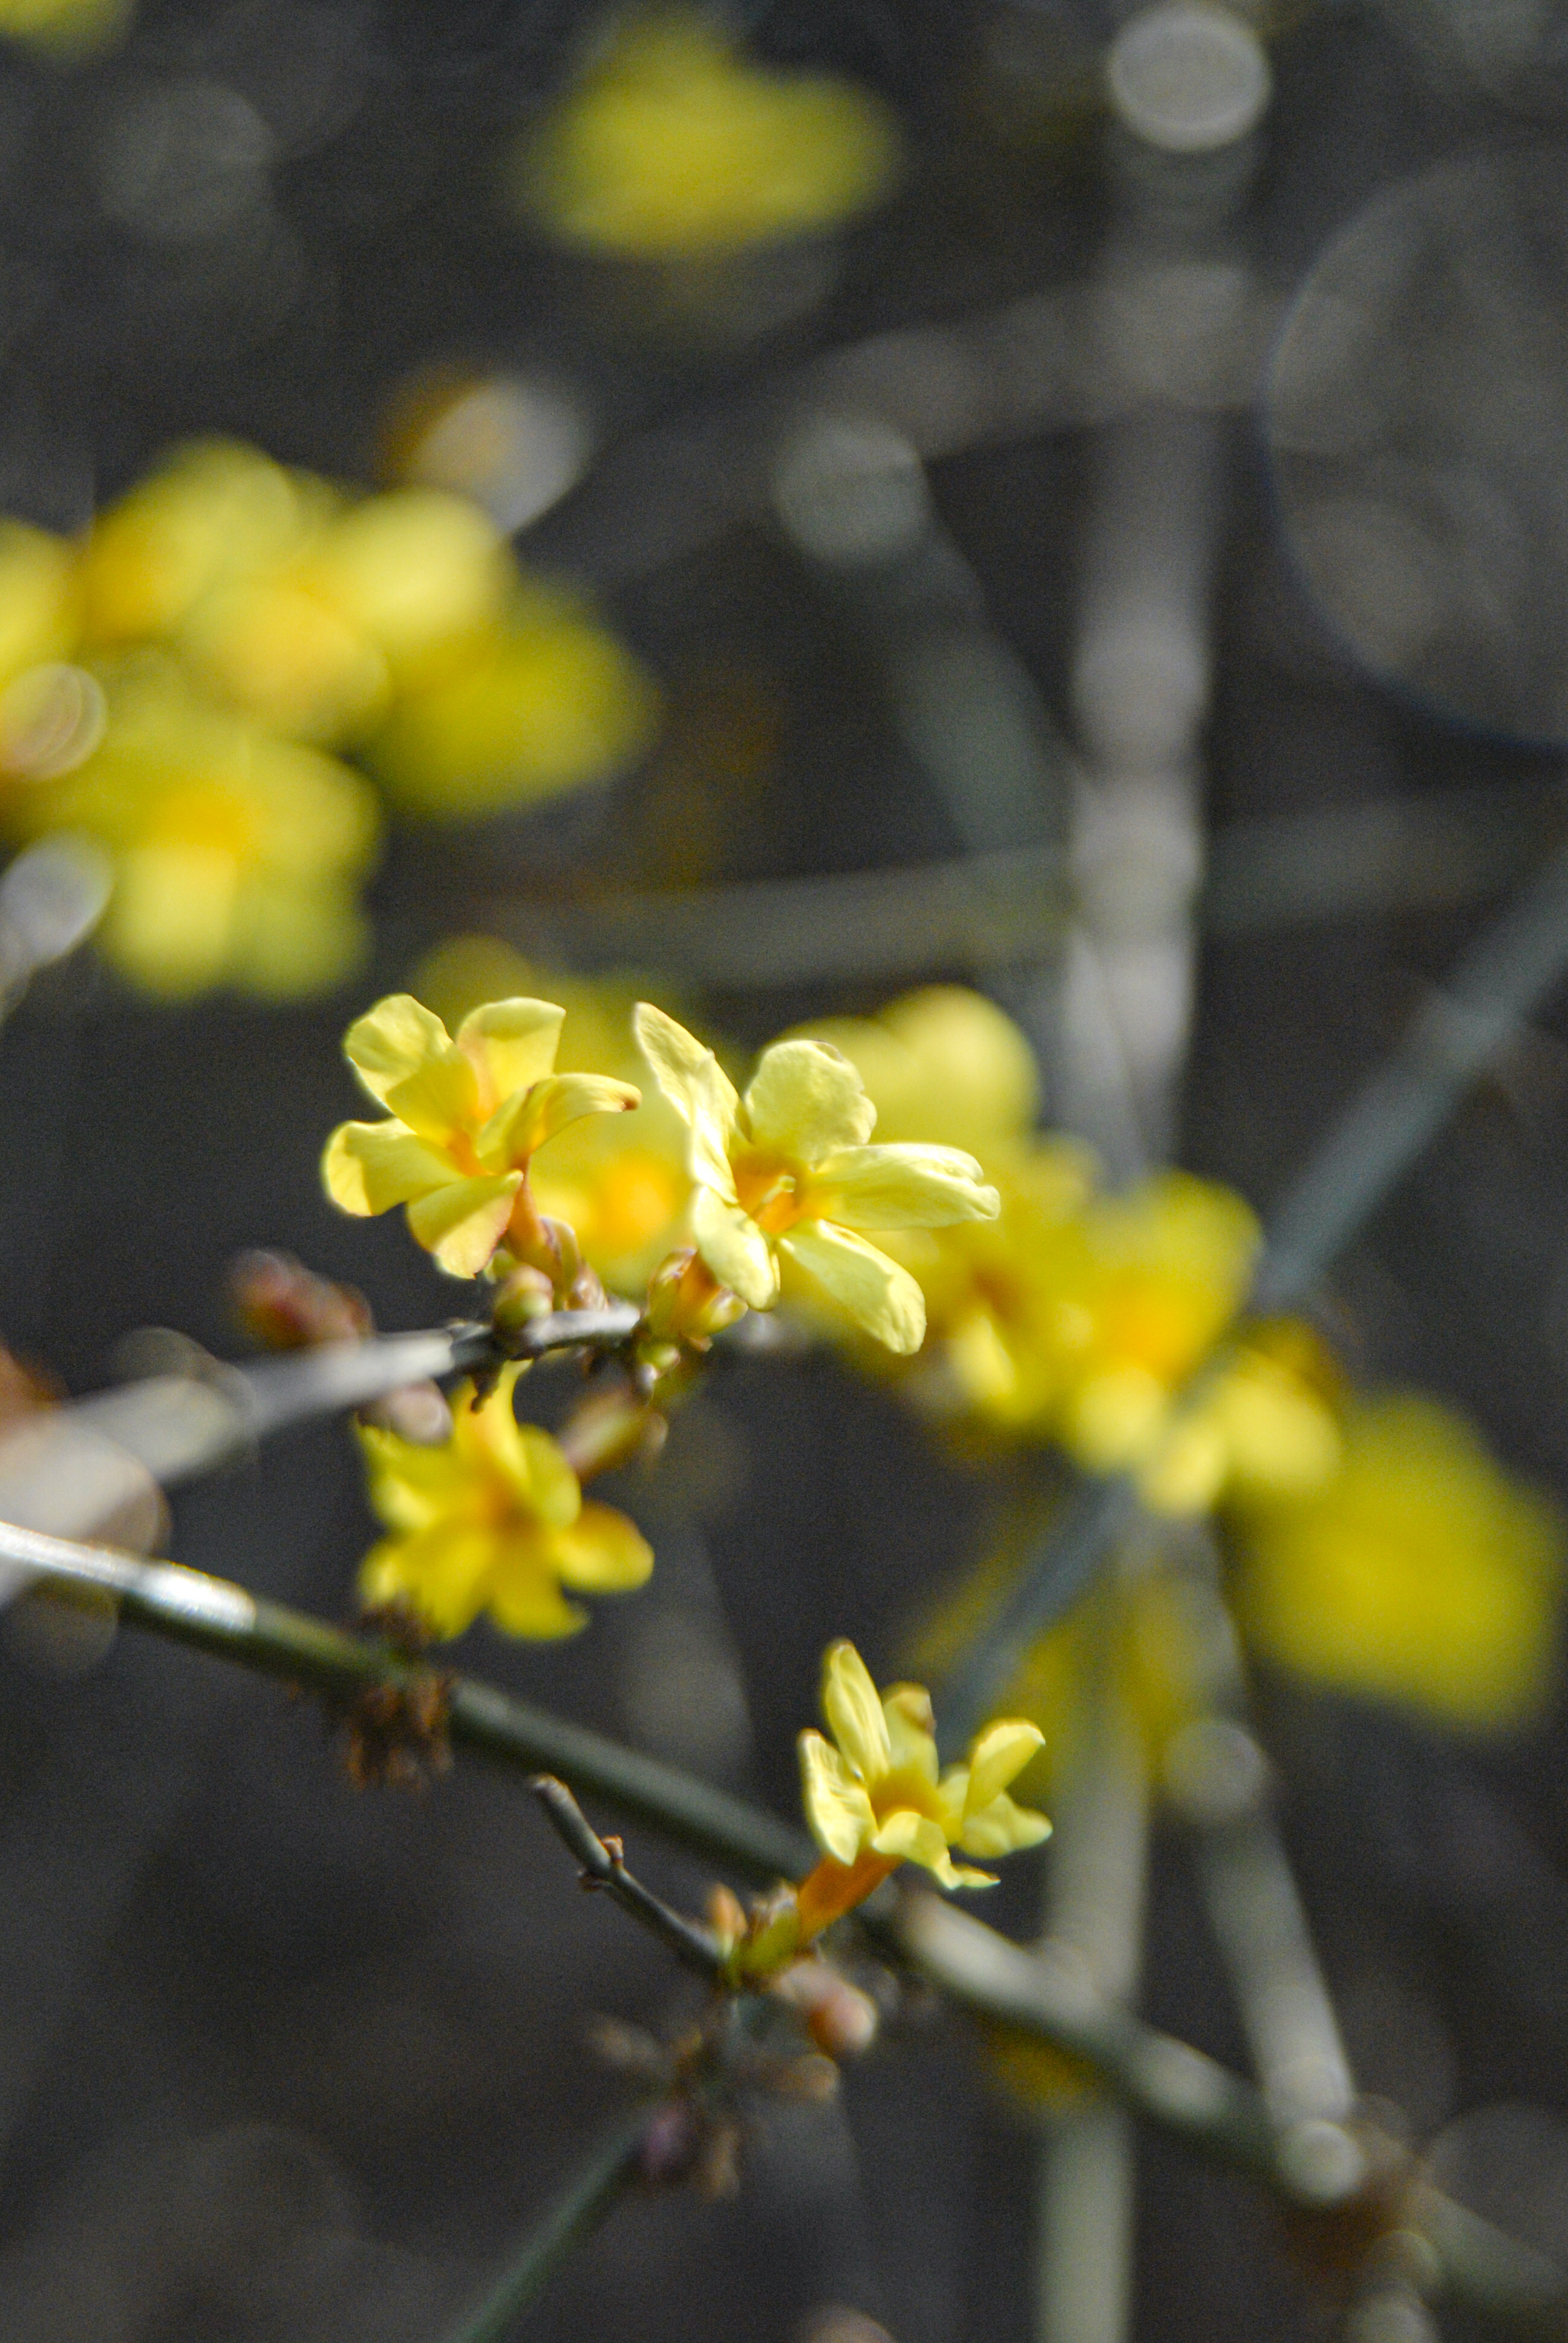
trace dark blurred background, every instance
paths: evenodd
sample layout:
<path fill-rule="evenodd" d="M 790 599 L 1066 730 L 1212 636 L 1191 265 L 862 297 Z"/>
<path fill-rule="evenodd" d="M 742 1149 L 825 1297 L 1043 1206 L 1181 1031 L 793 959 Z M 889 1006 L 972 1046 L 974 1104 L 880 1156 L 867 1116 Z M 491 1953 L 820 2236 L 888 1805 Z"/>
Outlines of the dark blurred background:
<path fill-rule="evenodd" d="M 389 407 L 435 362 L 565 386 L 597 453 L 518 541 L 525 562 L 592 585 L 668 696 L 661 745 L 614 789 L 459 830 L 396 832 L 373 888 L 376 962 L 350 989 L 306 1008 L 146 1004 L 86 960 L 42 979 L 0 1035 L 0 1332 L 73 1392 L 106 1382 L 127 1329 L 166 1323 L 232 1355 L 224 1268 L 240 1247 L 276 1242 L 367 1292 L 386 1327 L 438 1322 L 452 1294 L 394 1223 L 345 1222 L 318 1191 L 320 1141 L 353 1101 L 337 1047 L 347 1018 L 463 925 L 592 967 L 621 956 L 594 907 L 658 890 L 914 866 L 1050 841 L 1065 821 L 1067 739 L 1081 736 L 1081 581 L 1110 506 L 1106 448 L 1131 408 L 1171 397 L 1159 315 L 1136 367 L 1093 299 L 1131 235 L 1233 269 L 1251 322 L 1181 413 L 1202 418 L 1210 668 L 1201 797 L 1214 875 L 1174 1121 L 1179 1160 L 1268 1206 L 1332 1115 L 1559 822 L 1563 581 L 1559 217 L 1568 24 L 1553 5 L 1302 5 L 1261 23 L 1274 87 L 1238 186 L 1141 194 L 1100 90 L 1109 6 L 811 0 L 734 13 L 754 57 L 854 77 L 894 110 L 910 159 L 898 193 L 836 234 L 678 283 L 552 243 L 501 200 L 503 156 L 575 68 L 583 5 L 144 5 L 118 46 L 78 64 L 0 47 L 0 507 L 70 531 L 180 437 L 221 430 L 339 478 L 378 479 Z M 421 1797 L 353 1793 L 313 1711 L 210 1662 L 136 1638 L 64 1655 L 15 1615 L 0 1665 L 0 2328 L 17 2343 L 435 2343 L 618 2099 L 582 2042 L 591 2010 L 659 2022 L 681 1992 L 644 1939 L 588 1902 L 517 1785 L 467 1764 Z M 659 1478 L 616 1487 L 659 1549 L 654 1589 L 560 1650 L 470 1638 L 474 1669 L 796 1813 L 793 1749 L 828 1634 L 851 1634 L 884 1679 L 920 1614 L 984 1540 L 990 1496 L 887 1397 L 820 1356 L 728 1369 L 678 1424 Z M 1568 2241 L 1568 1823 L 1562 1720 L 1485 1750 L 1264 1675 L 1263 1729 L 1285 1779 L 1283 1823 L 1364 2087 L 1399 2099 L 1421 2136 L 1484 2119 L 1502 2209 L 1543 2245 Z M 793 2338 L 842 2304 L 915 2343 L 1025 2332 L 1033 2180 L 1030 2119 L 989 2084 L 961 2018 L 911 2007 L 848 2081 L 841 2107 L 771 2116 L 738 2202 L 628 2204 L 531 2315 L 536 2335 Z M 1335 1273 L 1336 1330 L 1358 1373 L 1419 1383 L 1471 1410 L 1511 1463 L 1568 1488 L 1568 1031 L 1556 1007 L 1531 1026 Z M 924 464 L 952 597 L 1032 709 L 1039 822 L 965 829 L 963 799 L 911 746 L 880 604 L 769 499 L 779 401 L 831 354 L 921 328 L 899 365 L 975 348 L 984 397 L 919 380 L 896 424 Z M 1323 2335 L 1335 2315 L 1249 2190 L 1153 2141 L 1141 2148 L 1137 2332 L 1161 2338 Z M 177 1498 L 172 1551 L 259 1591 L 340 1617 L 370 1528 L 346 1432 L 323 1424 Z M 980 983 L 1028 1018 L 1045 944 L 925 948 L 919 935 L 865 970 L 837 942 L 757 971 L 676 950 L 668 975 L 740 1045 L 927 978 Z M 1145 2007 L 1232 2064 L 1245 2059 L 1178 1833 L 1157 1837 Z M 1534 417 L 1541 463 L 1512 475 L 1515 528 L 1487 534 L 1490 425 L 1467 405 L 1484 378 Z M 1374 329 L 1414 361 L 1424 403 L 1397 446 L 1336 417 L 1355 386 L 1397 408 L 1412 380 L 1377 355 Z M 1246 880 L 1264 818 L 1305 819 L 1292 890 Z M 1040 1890 L 1024 1857 L 986 1916 L 1027 1930 Z M 689 1901 L 700 1875 L 636 1834 L 638 1867 Z M 1357 810 L 1398 800 L 1397 848 L 1373 865 Z M 1031 302 L 1023 355 L 1004 380 L 993 320 Z M 1422 593 L 1459 609 L 1446 639 L 1407 618 Z M 1344 357 L 1347 306 L 1378 287 Z M 1516 674 L 1496 643 L 1534 628 Z"/>

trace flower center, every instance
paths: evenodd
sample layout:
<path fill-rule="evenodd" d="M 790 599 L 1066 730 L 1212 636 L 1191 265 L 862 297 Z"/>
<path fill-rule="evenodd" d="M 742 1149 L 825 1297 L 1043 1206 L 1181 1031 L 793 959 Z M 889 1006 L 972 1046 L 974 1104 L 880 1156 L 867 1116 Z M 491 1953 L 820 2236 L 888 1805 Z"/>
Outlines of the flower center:
<path fill-rule="evenodd" d="M 912 1765 L 894 1769 L 868 1789 L 873 1811 L 879 1825 L 895 1811 L 910 1810 L 939 1823 L 942 1820 L 942 1809 L 934 1785 Z"/>
<path fill-rule="evenodd" d="M 804 1178 L 789 1160 L 756 1148 L 742 1151 L 731 1161 L 739 1206 L 766 1234 L 780 1234 L 805 1215 Z"/>

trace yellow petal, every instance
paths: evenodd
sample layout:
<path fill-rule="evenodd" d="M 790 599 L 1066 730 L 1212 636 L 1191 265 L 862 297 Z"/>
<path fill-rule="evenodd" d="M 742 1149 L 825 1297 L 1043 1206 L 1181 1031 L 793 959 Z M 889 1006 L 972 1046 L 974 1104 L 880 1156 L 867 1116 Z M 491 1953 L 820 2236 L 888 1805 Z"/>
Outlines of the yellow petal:
<path fill-rule="evenodd" d="M 882 1694 L 881 1704 L 890 1740 L 891 1769 L 898 1771 L 910 1770 L 934 1785 L 938 1778 L 938 1757 L 930 1698 L 924 1687 L 900 1683 Z"/>
<path fill-rule="evenodd" d="M 504 1554 L 490 1585 L 487 1606 L 496 1623 L 506 1634 L 531 1640 L 558 1640 L 578 1632 L 588 1623 L 588 1613 L 566 1600 L 548 1565 L 542 1544 L 536 1540 L 525 1549 L 521 1544 Z"/>
<path fill-rule="evenodd" d="M 641 1002 L 633 1011 L 633 1029 L 636 1039 L 661 1091 L 687 1124 L 690 1136 L 689 1167 L 692 1178 L 733 1200 L 734 1191 L 729 1159 L 739 1115 L 739 1098 L 714 1055 L 675 1021 L 649 1003 Z"/>
<path fill-rule="evenodd" d="M 716 1277 L 754 1309 L 768 1310 L 777 1302 L 779 1291 L 778 1267 L 768 1242 L 754 1222 L 734 1203 L 726 1201 L 709 1187 L 699 1186 L 692 1194 L 689 1216 L 692 1237 L 704 1262 Z"/>
<path fill-rule="evenodd" d="M 504 1175 L 459 1181 L 408 1205 L 407 1224 L 417 1242 L 432 1253 L 442 1269 L 453 1276 L 474 1277 L 488 1263 L 505 1230 L 522 1174 L 512 1172 Z"/>
<path fill-rule="evenodd" d="M 105 941 L 127 975 L 144 989 L 171 999 L 206 989 L 227 973 L 236 937 L 243 873 L 235 856 L 219 847 L 175 842 L 137 847 L 121 858 L 105 930 Z"/>
<path fill-rule="evenodd" d="M 864 1787 L 850 1775 L 840 1755 L 813 1730 L 800 1733 L 798 1743 L 802 1778 L 803 1802 L 809 1827 L 822 1850 L 840 1864 L 850 1865 L 875 1828 L 875 1817 Z"/>
<path fill-rule="evenodd" d="M 528 1090 L 504 1101 L 480 1132 L 476 1144 L 480 1161 L 498 1168 L 507 1163 L 522 1165 L 556 1133 L 576 1121 L 596 1113 L 629 1111 L 640 1105 L 640 1093 L 634 1085 L 597 1074 L 568 1072 L 541 1079 Z"/>
<path fill-rule="evenodd" d="M 907 1355 L 918 1351 L 924 1338 L 926 1322 L 924 1301 L 914 1277 L 871 1245 L 847 1230 L 825 1222 L 803 1222 L 778 1241 L 784 1251 L 809 1271 L 864 1329 L 898 1354 Z"/>
<path fill-rule="evenodd" d="M 980 1164 L 970 1156 L 952 1149 L 906 1144 L 887 1144 L 840 1150 L 815 1166 L 809 1185 L 814 1213 L 863 1231 L 942 1227 L 963 1222 L 996 1219 L 1000 1211 L 1000 1192 L 983 1182 Z"/>
<path fill-rule="evenodd" d="M 565 1531 L 578 1520 L 582 1508 L 580 1484 L 568 1459 L 555 1440 L 538 1425 L 518 1423 L 512 1418 L 521 1472 L 521 1494 L 528 1512 L 550 1531 Z"/>
<path fill-rule="evenodd" d="M 869 1137 L 876 1113 L 857 1070 L 836 1048 L 811 1041 L 797 1040 L 776 1043 L 765 1051 L 746 1095 L 746 1111 L 752 1138 L 758 1145 L 808 1166 L 838 1151 L 859 1147 Z"/>
<path fill-rule="evenodd" d="M 909 1808 L 900 1808 L 888 1815 L 872 1835 L 871 1845 L 876 1852 L 901 1861 L 912 1861 L 931 1872 L 946 1886 L 960 1885 L 960 1875 L 954 1869 L 942 1829 L 937 1822 Z"/>
<path fill-rule="evenodd" d="M 966 1815 L 958 1844 L 967 1852 L 990 1860 L 1040 1843 L 1050 1835 L 1051 1825 L 1046 1816 L 1036 1811 L 1020 1806 L 1004 1792 L 978 1810 Z"/>
<path fill-rule="evenodd" d="M 365 1088 L 380 1103 L 385 1104 L 389 1089 L 419 1071 L 429 1061 L 440 1059 L 453 1048 L 443 1023 L 412 996 L 405 993 L 386 997 L 351 1026 L 344 1041 L 344 1051 Z"/>
<path fill-rule="evenodd" d="M 332 1133 L 322 1158 L 322 1176 L 327 1193 L 342 1210 L 359 1216 L 375 1215 L 451 1184 L 456 1177 L 452 1162 L 396 1120 L 378 1123 L 347 1122 Z"/>
<path fill-rule="evenodd" d="M 482 1111 L 487 1113 L 552 1072 L 565 1011 L 554 1004 L 521 996 L 484 1003 L 463 1019 L 456 1043 L 474 1066 L 479 1079 Z"/>
<path fill-rule="evenodd" d="M 1044 1743 L 1044 1735 L 1032 1724 L 1016 1717 L 994 1720 L 974 1739 L 970 1751 L 970 1780 L 965 1801 L 966 1814 L 974 1814 L 989 1805 L 1012 1781 Z"/>
<path fill-rule="evenodd" d="M 442 1445 L 427 1447 L 409 1443 L 382 1427 L 362 1424 L 355 1427 L 367 1467 L 367 1493 L 372 1508 L 389 1529 L 405 1533 L 427 1528 L 466 1491 L 468 1469 L 450 1441 Z"/>
<path fill-rule="evenodd" d="M 366 1557 L 360 1571 L 359 1588 L 367 1602 L 406 1601 L 444 1638 L 459 1634 L 469 1625 L 485 1601 L 487 1580 L 497 1554 L 493 1534 L 483 1530 L 457 1529 L 439 1523 L 413 1535 L 382 1541 Z"/>
<path fill-rule="evenodd" d="M 551 1553 L 563 1584 L 575 1590 L 592 1593 L 615 1593 L 633 1590 L 645 1584 L 652 1573 L 654 1552 L 628 1517 L 612 1508 L 592 1502 L 584 1505 L 576 1523 L 552 1540 Z"/>
<path fill-rule="evenodd" d="M 824 1658 L 821 1694 L 822 1710 L 832 1735 L 848 1763 L 869 1787 L 886 1776 L 891 1765 L 891 1745 L 882 1704 L 869 1674 L 855 1647 L 846 1639 L 838 1639 L 829 1647 Z"/>
<path fill-rule="evenodd" d="M 442 1144 L 472 1127 L 478 1116 L 479 1101 L 477 1080 L 471 1063 L 453 1046 L 440 1058 L 432 1058 L 407 1077 L 388 1086 L 385 1099 L 389 1111 L 421 1136 Z"/>

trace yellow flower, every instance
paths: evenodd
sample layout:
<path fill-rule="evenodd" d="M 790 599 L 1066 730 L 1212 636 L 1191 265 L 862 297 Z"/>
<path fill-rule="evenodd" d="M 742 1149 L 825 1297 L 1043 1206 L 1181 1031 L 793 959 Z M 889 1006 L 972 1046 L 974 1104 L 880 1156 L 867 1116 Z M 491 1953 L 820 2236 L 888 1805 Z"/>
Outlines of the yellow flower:
<path fill-rule="evenodd" d="M 56 61 L 73 61 L 98 54 L 117 41 L 127 25 L 135 0 L 0 0 L 0 36 L 35 49 Z"/>
<path fill-rule="evenodd" d="M 153 654 L 107 674 L 107 726 L 93 752 L 57 780 L 32 782 L 10 794 L 6 815 L 29 836 L 62 828 L 83 830 L 103 843 L 115 863 L 115 890 L 97 940 L 132 982 L 166 999 L 188 996 L 226 981 L 267 997 L 297 997 L 333 986 L 352 971 L 366 949 L 367 933 L 355 883 L 374 852 L 377 829 L 374 791 L 358 775 L 316 750 L 276 738 L 192 699 L 176 673 Z"/>
<path fill-rule="evenodd" d="M 1462 1730 L 1503 1730 L 1528 1721 L 1542 1711 L 1553 1687 L 1565 1550 L 1564 1523 L 1551 1500 L 1508 1477 L 1464 1421 L 1431 1400 L 1395 1393 L 1362 1401 L 1347 1416 L 1343 1468 L 1320 1490 L 1298 1503 L 1269 1502 L 1240 1516 L 1237 1600 L 1243 1627 L 1260 1652 L 1318 1684 L 1401 1704 Z"/>
<path fill-rule="evenodd" d="M 517 1210 L 531 1207 L 525 1181 L 530 1158 L 556 1131 L 582 1116 L 636 1108 L 640 1093 L 626 1082 L 586 1073 L 558 1074 L 553 1071 L 564 1011 L 557 1005 L 524 997 L 489 1002 L 466 1017 L 454 1041 L 440 1021 L 409 994 L 387 997 L 349 1029 L 344 1050 L 366 1091 L 391 1112 L 387 1121 L 345 1123 L 333 1132 L 323 1156 L 323 1178 L 329 1195 L 347 1212 L 369 1216 L 405 1203 L 410 1232 L 448 1274 L 474 1277 L 489 1262 Z"/>
<path fill-rule="evenodd" d="M 812 1039 L 836 1047 L 854 1064 L 877 1111 L 877 1127 L 888 1141 L 924 1139 L 967 1149 L 990 1167 L 999 1152 L 1013 1150 L 1032 1128 L 1039 1106 L 1039 1078 L 1034 1054 L 1024 1034 L 995 1004 L 979 993 L 956 986 L 931 986 L 898 998 L 872 1018 L 836 1018 L 802 1024 L 789 1038 Z"/>
<path fill-rule="evenodd" d="M 562 1593 L 615 1594 L 642 1586 L 652 1570 L 653 1554 L 632 1522 L 612 1508 L 583 1501 L 578 1483 L 559 1447 L 541 1428 L 517 1422 L 512 1398 L 519 1367 L 512 1365 L 482 1404 L 471 1407 L 467 1387 L 455 1395 L 454 1436 L 442 1447 L 416 1446 L 390 1432 L 366 1425 L 357 1433 L 367 1461 L 371 1504 L 392 1534 L 372 1548 L 361 1567 L 360 1589 L 367 1603 L 407 1602 L 442 1638 L 460 1634 L 483 1610 L 508 1634 L 554 1639 L 578 1632 L 588 1616 Z"/>
<path fill-rule="evenodd" d="M 75 646 L 79 622 L 75 549 L 64 540 L 14 520 L 0 521 L 0 687 L 9 683 L 30 668 L 67 658 Z"/>
<path fill-rule="evenodd" d="M 900 140 L 891 116 L 870 93 L 829 77 L 779 72 L 740 61 L 713 25 L 697 13 L 678 10 L 630 20 L 620 26 L 607 49 L 520 156 L 518 189 L 528 208 L 562 239 L 598 252 L 645 258 L 724 254 L 822 230 L 881 199 L 898 175 Z"/>
<path fill-rule="evenodd" d="M 528 1176 L 538 1209 L 571 1225 L 584 1258 L 611 1289 L 628 1292 L 643 1286 L 658 1263 L 679 1242 L 691 1186 L 686 1168 L 686 1127 L 657 1087 L 645 1094 L 634 1126 L 602 1117 L 584 1117 L 557 1136 Z M 472 936 L 453 938 L 426 956 L 416 973 L 414 990 L 453 1026 L 475 1005 L 505 993 L 538 993 L 559 1001 L 564 1008 L 563 1044 L 571 1063 L 589 1072 L 629 1081 L 643 1071 L 629 1030 L 638 989 L 628 979 L 609 975 L 589 979 L 535 967 L 498 939 Z"/>
<path fill-rule="evenodd" d="M 973 1158 L 952 1149 L 912 1144 L 869 1146 L 876 1114 L 856 1070 L 836 1051 L 809 1041 L 784 1041 L 766 1050 L 742 1101 L 711 1052 L 661 1011 L 641 1002 L 633 1020 L 638 1042 L 661 1090 L 689 1127 L 692 1236 L 709 1271 L 753 1309 L 770 1308 L 779 1297 L 780 1252 L 809 1272 L 863 1327 L 896 1353 L 913 1353 L 924 1338 L 924 1306 L 914 1278 L 856 1232 L 917 1228 L 995 1216 L 999 1202 Z"/>
<path fill-rule="evenodd" d="M 560 598 L 532 589 L 519 594 L 497 625 L 472 639 L 446 669 L 400 697 L 367 751 L 377 772 L 398 800 L 417 814 L 453 817 L 486 815 L 616 775 L 643 752 L 653 736 L 660 706 L 657 686 L 639 662 L 592 614 Z"/>
<path fill-rule="evenodd" d="M 1044 1742 L 1039 1727 L 1016 1718 L 999 1719 L 985 1727 L 971 1744 L 968 1761 L 940 1774 L 930 1697 L 918 1684 L 897 1684 L 880 1696 L 853 1644 L 841 1639 L 829 1646 L 823 1664 L 822 1709 L 833 1740 L 808 1729 L 799 1739 L 804 1803 L 811 1831 L 831 1864 L 843 1872 L 886 1874 L 902 1861 L 915 1861 L 950 1888 L 995 1885 L 994 1874 L 954 1865 L 950 1849 L 993 1858 L 1041 1842 L 1051 1827 L 1043 1815 L 1016 1805 L 1007 1788 Z M 808 1895 L 802 1888 L 802 1911 L 811 1917 L 819 1892 Z"/>

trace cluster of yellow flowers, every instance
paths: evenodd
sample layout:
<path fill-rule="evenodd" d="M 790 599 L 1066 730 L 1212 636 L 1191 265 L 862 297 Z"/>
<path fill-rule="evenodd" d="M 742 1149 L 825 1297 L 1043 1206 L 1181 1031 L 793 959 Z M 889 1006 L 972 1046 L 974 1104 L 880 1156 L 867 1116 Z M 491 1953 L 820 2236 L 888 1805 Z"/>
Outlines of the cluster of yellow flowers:
<path fill-rule="evenodd" d="M 713 1051 L 619 981 L 566 986 L 578 1072 L 554 1071 L 566 1008 L 528 994 L 473 1003 L 486 980 L 528 971 L 503 945 L 470 938 L 431 957 L 427 985 L 462 1016 L 456 1035 L 410 995 L 386 1000 L 349 1031 L 349 1061 L 387 1117 L 335 1131 L 323 1163 L 329 1192 L 357 1214 L 406 1205 L 411 1232 L 453 1274 L 531 1278 L 560 1305 L 591 1272 L 650 1293 L 646 1323 L 658 1338 L 706 1338 L 729 1312 L 802 1302 L 865 1357 L 868 1336 L 921 1403 L 1011 1440 L 1058 1445 L 1091 1469 L 1131 1468 L 1156 1509 L 1221 1512 L 1241 1623 L 1257 1653 L 1315 1682 L 1398 1703 L 1467 1730 L 1509 1727 L 1537 1715 L 1552 1688 L 1566 1540 L 1556 1509 L 1508 1478 L 1462 1420 L 1428 1400 L 1350 1396 L 1318 1337 L 1291 1322 L 1234 1328 L 1258 1240 L 1243 1202 L 1212 1183 L 1167 1173 L 1120 1197 L 1102 1192 L 1083 1151 L 1036 1132 L 1033 1061 L 1020 1034 L 988 1002 L 951 987 L 910 995 L 875 1020 L 830 1021 L 771 1045 L 742 1094 Z M 369 1433 L 377 1505 L 395 1534 L 372 1555 L 364 1584 L 377 1601 L 398 1594 L 448 1634 L 486 1608 L 515 1633 L 564 1634 L 581 1618 L 560 1592 L 638 1584 L 648 1562 L 628 1524 L 582 1500 L 568 1458 L 539 1433 L 511 1442 L 511 1382 L 474 1413 L 445 1464 Z M 898 1688 L 883 1703 L 884 1752 L 855 1664 L 839 1654 L 828 1711 L 837 1747 L 813 1737 L 803 1750 L 813 1823 L 829 1857 L 855 1875 L 910 1854 L 952 1885 L 950 1847 L 987 1854 L 993 1750 L 976 1751 L 966 1777 L 937 1775 L 923 1696 Z M 1118 1664 L 1155 1755 L 1200 1697 L 1178 1586 L 1156 1572 L 1129 1595 Z M 1040 1646 L 1018 1688 L 1018 1704 L 1070 1742 L 1081 1629 L 1071 1622 Z M 1006 1745 L 1022 1767 L 1040 1742 L 1038 1728 L 1019 1724 Z M 1217 1364 L 1184 1402 L 1181 1387 L 1218 1346 Z"/>
<path fill-rule="evenodd" d="M 1334 1414 L 1321 1388 L 1321 1353 L 1302 1329 L 1255 1332 L 1195 1407 L 1172 1423 L 1170 1403 L 1231 1325 L 1245 1296 L 1260 1234 L 1253 1213 L 1232 1191 L 1181 1172 L 1161 1172 L 1122 1195 L 1103 1192 L 1086 1149 L 1034 1129 L 1038 1090 L 1025 1038 L 992 1003 L 958 988 L 930 988 L 897 1001 L 877 1019 L 829 1021 L 800 1029 L 838 1046 L 860 1070 L 884 1130 L 899 1130 L 930 1099 L 946 1136 L 972 1146 L 1000 1201 L 995 1219 L 896 1241 L 898 1252 L 922 1290 L 930 1332 L 912 1390 L 935 1413 L 976 1422 L 1008 1438 L 1056 1443 L 1089 1469 L 1139 1472 L 1146 1498 L 1161 1511 L 1203 1512 L 1227 1492 L 1313 1486 L 1334 1469 L 1339 1443 Z"/>
<path fill-rule="evenodd" d="M 356 890 L 377 839 L 377 801 L 365 779 L 333 752 L 351 749 L 401 806 L 419 814 L 477 816 L 613 774 L 644 748 L 656 720 L 657 693 L 638 662 L 583 608 L 522 577 L 493 524 L 475 504 L 432 488 L 407 488 L 358 499 L 242 446 L 211 441 L 181 450 L 105 513 L 79 546 L 10 523 L 0 533 L 0 822 L 21 837 L 69 827 L 99 838 L 114 858 L 117 880 L 103 940 L 124 970 L 146 989 L 176 996 L 226 980 L 266 994 L 306 993 L 339 980 L 360 956 L 366 937 Z"/>
<path fill-rule="evenodd" d="M 829 228 L 885 196 L 897 178 L 901 145 L 892 117 L 870 93 L 834 78 L 765 68 L 740 57 L 712 18 L 691 9 L 674 9 L 628 17 L 614 26 L 576 85 L 520 148 L 514 167 L 515 188 L 523 207 L 552 236 L 591 252 L 642 259 L 688 258 L 727 254 Z"/>

